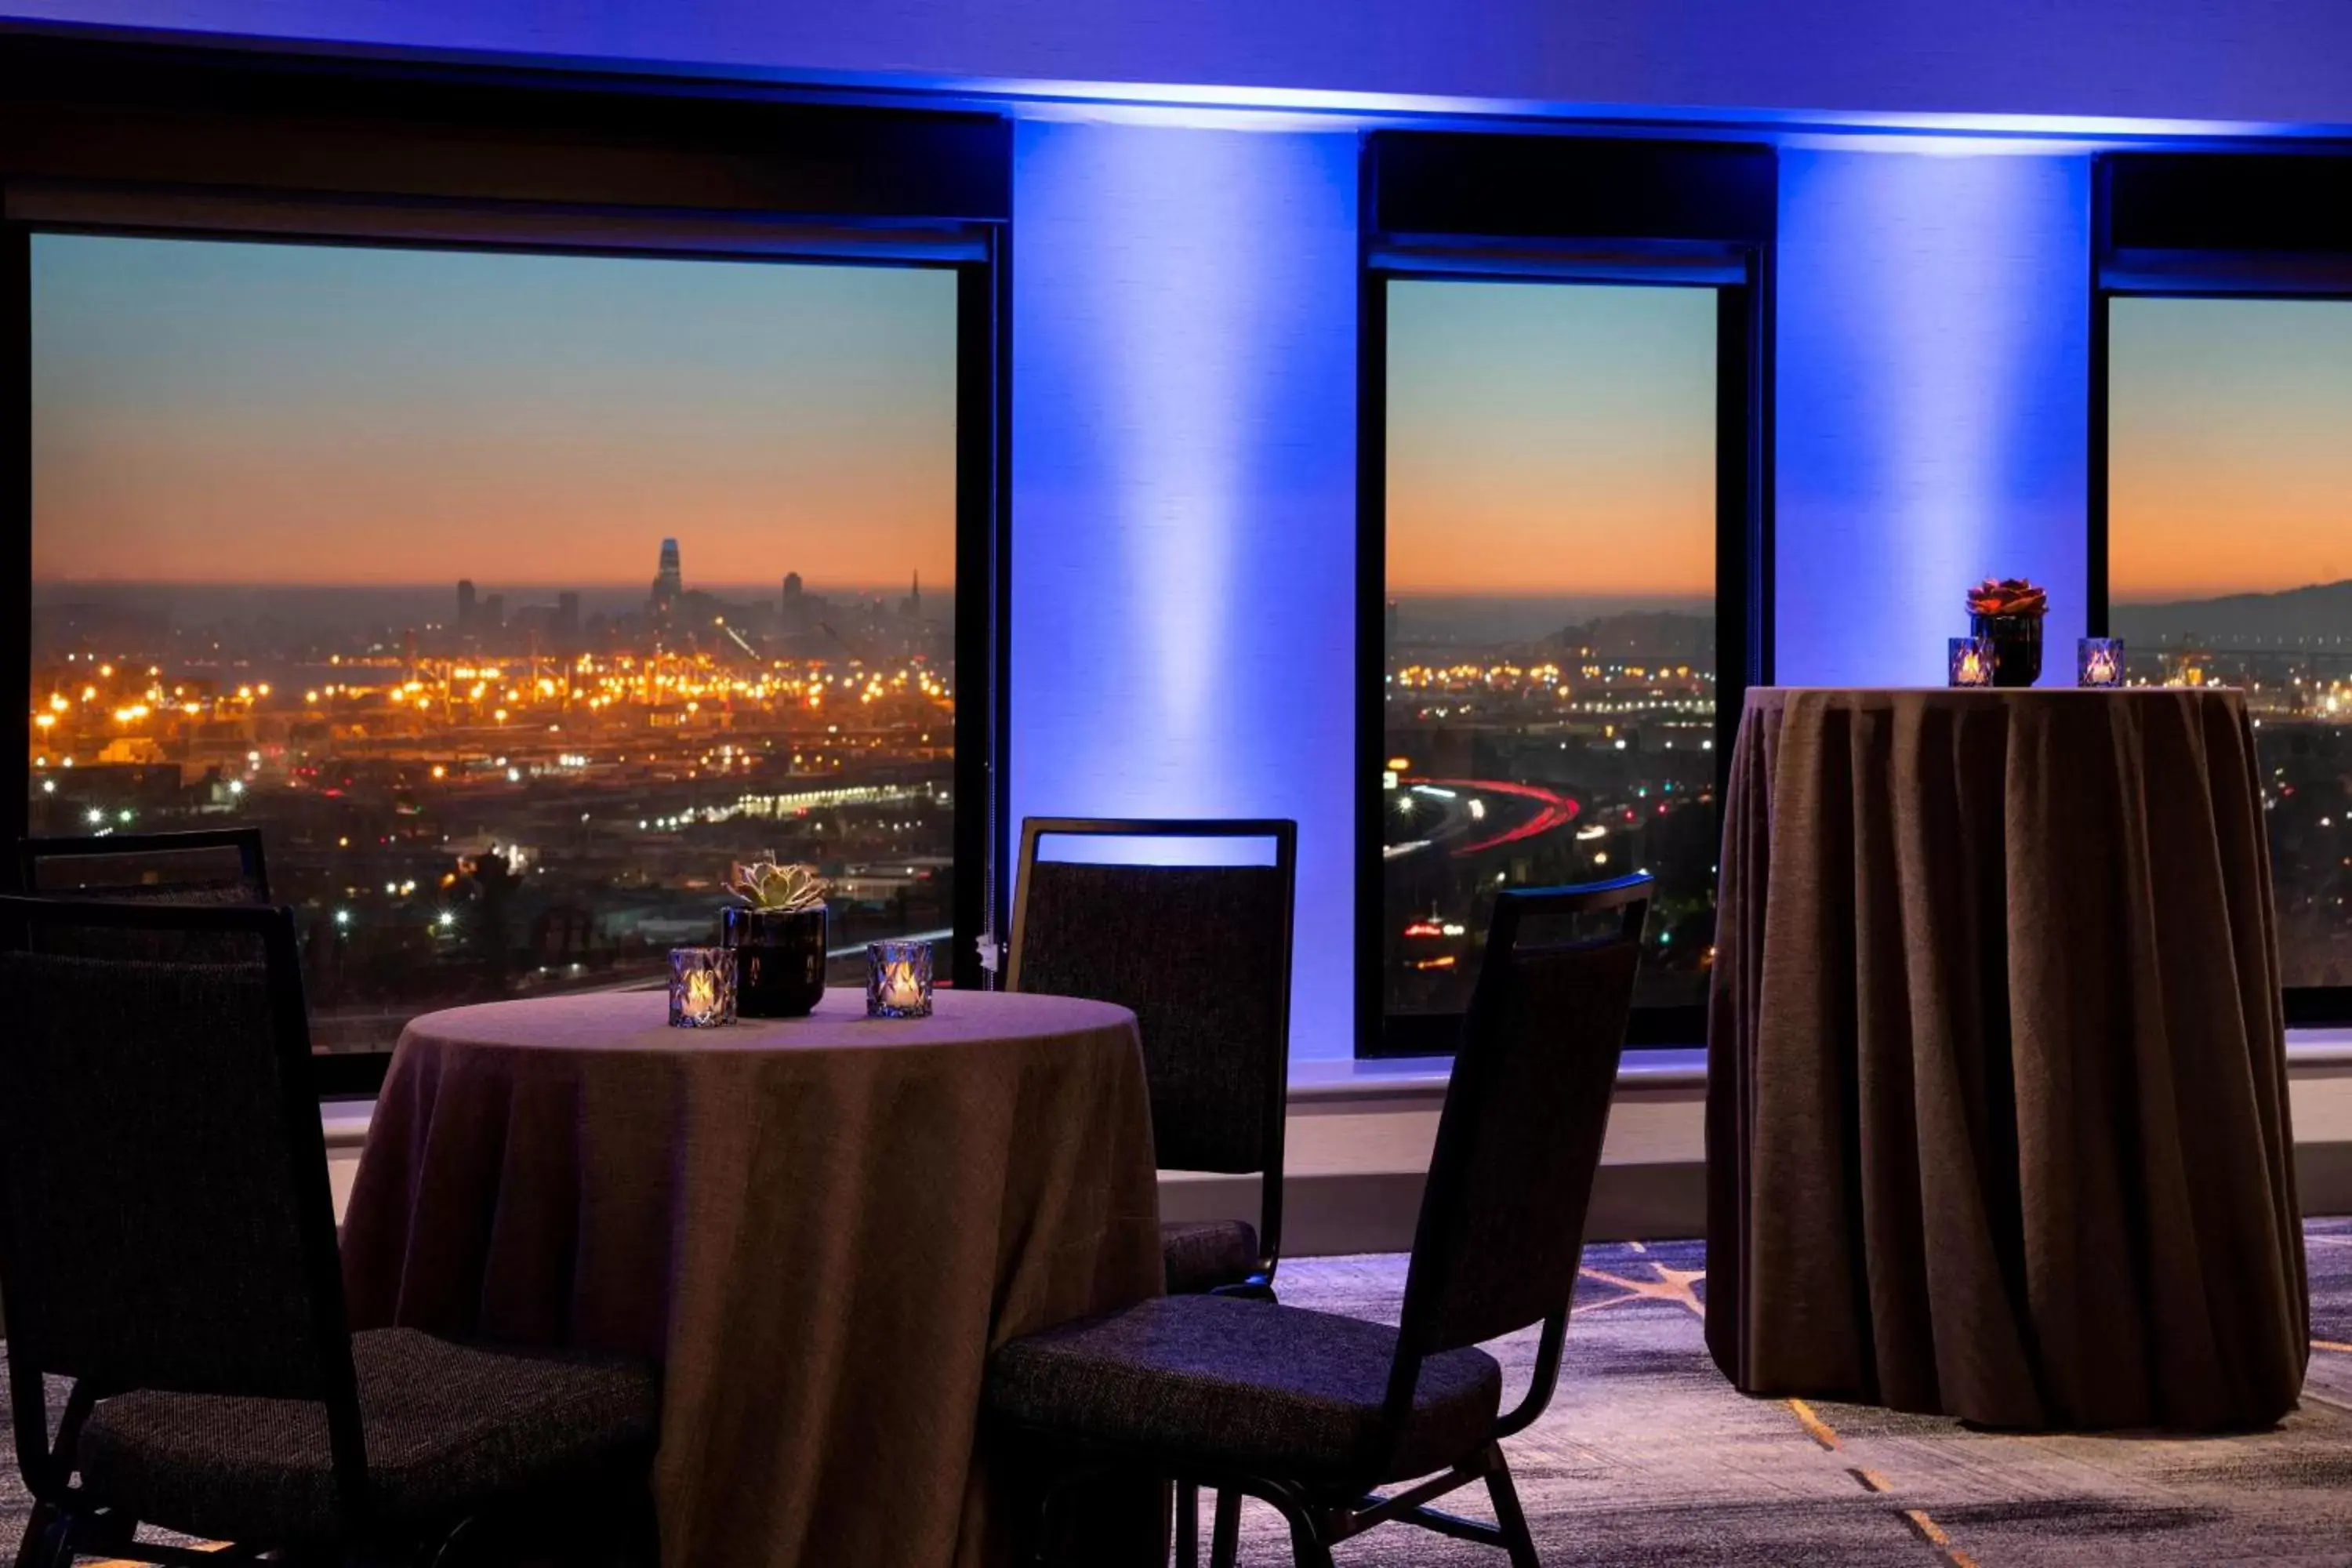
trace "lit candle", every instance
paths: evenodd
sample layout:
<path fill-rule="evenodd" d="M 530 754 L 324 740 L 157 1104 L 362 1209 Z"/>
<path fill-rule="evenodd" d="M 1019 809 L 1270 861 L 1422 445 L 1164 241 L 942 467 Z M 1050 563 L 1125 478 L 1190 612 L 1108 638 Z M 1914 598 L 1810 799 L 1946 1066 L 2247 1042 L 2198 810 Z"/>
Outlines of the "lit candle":
<path fill-rule="evenodd" d="M 2084 637 L 2078 641 L 2078 685 L 2086 688 L 2115 688 L 2124 685 L 2123 668 L 2124 646 L 2121 639 Z"/>
<path fill-rule="evenodd" d="M 1969 637 L 1948 638 L 1948 684 L 1955 688 L 1990 687 L 1993 683 L 1993 657 L 1990 639 Z"/>
<path fill-rule="evenodd" d="M 873 1017 L 922 1017 L 932 1013 L 932 948 L 928 942 L 886 941 L 868 943 L 867 1012 Z"/>
<path fill-rule="evenodd" d="M 675 949 L 670 952 L 669 1024 L 677 1027 L 707 1028 L 732 1023 L 735 1014 L 734 951 L 722 948 L 691 947 Z"/>

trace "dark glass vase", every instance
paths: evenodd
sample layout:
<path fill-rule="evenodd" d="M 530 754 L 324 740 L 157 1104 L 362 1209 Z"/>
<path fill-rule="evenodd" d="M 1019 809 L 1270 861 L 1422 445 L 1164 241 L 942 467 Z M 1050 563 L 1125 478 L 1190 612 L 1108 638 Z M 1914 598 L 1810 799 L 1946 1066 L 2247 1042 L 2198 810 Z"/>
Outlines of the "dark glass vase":
<path fill-rule="evenodd" d="M 1971 634 L 1993 642 L 1993 685 L 2001 688 L 2021 688 L 2032 686 L 2041 673 L 2042 656 L 2042 616 L 2036 615 L 1972 615 Z"/>
<path fill-rule="evenodd" d="M 795 1017 L 811 1012 L 824 994 L 827 940 L 827 908 L 820 904 L 801 910 L 775 910 L 728 906 L 722 912 L 722 945 L 736 952 L 737 1015 L 747 1017 Z"/>

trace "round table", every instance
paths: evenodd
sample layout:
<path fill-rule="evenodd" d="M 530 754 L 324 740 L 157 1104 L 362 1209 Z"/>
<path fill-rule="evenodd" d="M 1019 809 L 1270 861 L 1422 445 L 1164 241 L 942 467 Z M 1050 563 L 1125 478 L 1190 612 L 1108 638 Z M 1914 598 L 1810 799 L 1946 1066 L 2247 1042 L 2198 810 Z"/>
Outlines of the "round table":
<path fill-rule="evenodd" d="M 1157 1294 L 1161 1287 L 1154 1159 L 1142 1063 L 1132 1014 L 1107 1004 L 1046 995 L 940 992 L 929 1019 L 867 1019 L 860 994 L 833 990 L 812 1016 L 693 1031 L 668 1027 L 663 992 L 600 993 L 462 1007 L 416 1018 L 402 1036 L 371 1125 L 344 1227 L 344 1274 L 354 1326 L 413 1326 L 451 1337 L 629 1353 L 661 1365 L 662 1437 L 654 1477 L 667 1563 L 973 1564 L 1002 1557 L 1007 1526 L 977 1442 L 986 1357 L 1008 1338 Z"/>
<path fill-rule="evenodd" d="M 1726 798 L 1709 1057 L 1709 1342 L 1718 1364 L 1743 1391 L 1855 1399 L 2012 1427 L 2230 1427 L 2267 1424 L 2295 1406 L 2310 1343 L 2271 885 L 2252 732 L 2242 696 L 2221 689 L 1830 690 L 1757 689 L 1748 694 Z"/>

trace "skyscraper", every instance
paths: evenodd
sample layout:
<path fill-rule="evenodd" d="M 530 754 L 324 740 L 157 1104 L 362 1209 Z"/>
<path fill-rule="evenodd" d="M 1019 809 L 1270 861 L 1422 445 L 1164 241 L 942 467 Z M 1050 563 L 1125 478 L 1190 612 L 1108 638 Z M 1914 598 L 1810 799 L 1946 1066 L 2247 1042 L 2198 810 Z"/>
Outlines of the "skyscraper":
<path fill-rule="evenodd" d="M 494 633 L 504 629 L 504 594 L 493 593 L 483 599 L 477 625 L 478 630 Z"/>
<path fill-rule="evenodd" d="M 566 591 L 558 594 L 554 626 L 555 635 L 562 641 L 567 651 L 579 634 L 581 625 L 580 597 L 577 592 Z"/>
<path fill-rule="evenodd" d="M 800 574 L 791 572 L 783 579 L 778 626 L 781 635 L 790 637 L 805 635 L 810 628 L 811 606 Z"/>
<path fill-rule="evenodd" d="M 460 579 L 457 585 L 457 609 L 456 630 L 459 637 L 470 636 L 474 632 L 477 611 L 477 599 L 475 584 L 470 579 Z"/>
<path fill-rule="evenodd" d="M 657 574 L 652 584 L 648 605 L 649 617 L 657 623 L 667 623 L 674 613 L 683 594 L 679 547 L 676 538 L 665 538 L 661 543 Z"/>

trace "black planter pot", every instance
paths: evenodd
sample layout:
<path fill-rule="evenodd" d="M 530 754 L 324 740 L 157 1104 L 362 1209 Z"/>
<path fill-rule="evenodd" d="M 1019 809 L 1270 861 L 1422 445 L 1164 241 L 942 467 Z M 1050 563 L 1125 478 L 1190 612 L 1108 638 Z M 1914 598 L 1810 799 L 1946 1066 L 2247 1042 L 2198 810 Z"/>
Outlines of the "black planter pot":
<path fill-rule="evenodd" d="M 1990 639 L 1993 645 L 1993 685 L 2001 688 L 2021 688 L 2032 686 L 2040 675 L 2042 658 L 2042 616 L 2036 615 L 1971 616 L 1971 635 Z"/>
<path fill-rule="evenodd" d="M 791 1017 L 807 1015 L 822 997 L 824 987 L 827 938 L 827 909 L 822 904 L 792 911 L 729 907 L 722 910 L 722 945 L 736 952 L 738 1016 L 751 1017 Z"/>

